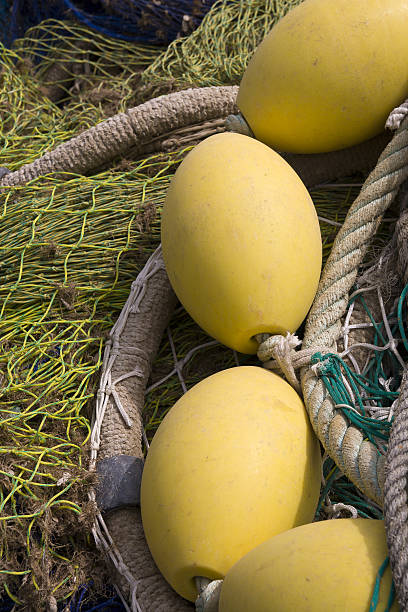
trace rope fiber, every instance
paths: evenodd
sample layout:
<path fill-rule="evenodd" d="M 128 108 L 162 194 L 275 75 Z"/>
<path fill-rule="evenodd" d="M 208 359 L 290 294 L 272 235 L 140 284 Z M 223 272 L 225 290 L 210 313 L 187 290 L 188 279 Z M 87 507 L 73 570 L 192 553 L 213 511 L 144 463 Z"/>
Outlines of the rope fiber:
<path fill-rule="evenodd" d="M 376 232 L 385 212 L 392 202 L 402 184 L 408 176 L 408 122 L 405 118 L 379 159 L 376 168 L 371 172 L 363 186 L 360 194 L 351 207 L 344 223 L 337 236 L 321 278 L 316 296 L 308 316 L 302 348 L 308 349 L 321 345 L 331 347 L 336 353 L 336 343 L 341 333 L 341 320 L 346 311 L 349 293 L 356 280 L 357 272 L 372 238 Z M 314 429 L 327 452 L 356 486 L 378 503 L 382 504 L 384 475 L 384 460 L 371 442 L 365 440 L 360 430 L 350 425 L 344 415 L 335 409 L 333 400 L 327 392 L 323 381 L 310 368 L 302 370 L 302 387 L 304 399 Z"/>

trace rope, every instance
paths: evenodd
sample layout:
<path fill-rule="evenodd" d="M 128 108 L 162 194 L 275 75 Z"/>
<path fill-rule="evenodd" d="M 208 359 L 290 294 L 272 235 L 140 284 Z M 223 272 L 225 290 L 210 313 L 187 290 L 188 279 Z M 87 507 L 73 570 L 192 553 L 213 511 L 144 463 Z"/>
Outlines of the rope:
<path fill-rule="evenodd" d="M 25 184 L 40 176 L 45 176 L 53 172 L 64 172 L 85 174 L 121 156 L 131 148 L 133 153 L 141 153 L 147 145 L 162 135 L 192 124 L 201 123 L 227 115 L 235 109 L 235 101 L 238 89 L 236 86 L 198 88 L 190 89 L 158 97 L 125 112 L 120 113 L 89 129 L 69 141 L 58 146 L 33 162 L 23 166 L 18 170 L 5 175 L 0 181 L 1 186 Z"/>
<path fill-rule="evenodd" d="M 323 347 L 300 350 L 295 350 L 301 343 L 297 336 L 289 333 L 285 336 L 280 335 L 268 336 L 265 334 L 260 334 L 255 337 L 260 344 L 257 353 L 258 358 L 262 361 L 265 368 L 272 370 L 279 370 L 296 391 L 301 395 L 301 384 L 296 374 L 296 370 L 298 370 L 313 363 L 312 357 L 318 352 L 324 353 L 329 351 L 328 347 Z M 314 368 L 316 372 L 319 368 L 319 363 Z"/>
<path fill-rule="evenodd" d="M 400 126 L 405 117 L 408 115 L 408 99 L 404 103 L 394 109 L 390 114 L 387 120 L 386 124 L 386 128 L 387 128 L 393 131 L 397 130 Z"/>
<path fill-rule="evenodd" d="M 390 560 L 397 595 L 402 612 L 406 612 L 408 608 L 408 497 L 407 493 L 408 479 L 408 374 L 406 370 L 402 381 L 400 397 L 395 409 L 394 420 L 389 439 L 385 470 L 384 497 L 384 516 Z"/>
<path fill-rule="evenodd" d="M 406 612 L 408 608 L 408 371 L 405 370 L 401 385 L 400 395 L 395 407 L 394 418 L 389 438 L 385 468 L 384 497 L 384 516 L 391 567 L 397 596 L 402 612 Z M 408 283 L 408 251 L 407 247 L 408 229 L 408 195 L 402 203 L 403 210 L 396 227 L 398 262 L 398 267 L 405 283 Z M 408 103 L 405 103 L 406 109 L 408 114 Z"/>
<path fill-rule="evenodd" d="M 215 580 L 211 581 L 208 579 L 200 577 L 196 577 L 195 580 L 197 590 L 199 593 L 195 603 L 196 612 L 218 612 L 219 599 L 220 597 L 223 580 Z"/>
<path fill-rule="evenodd" d="M 91 448 L 90 469 L 94 471 L 98 462 L 106 458 L 124 454 L 143 459 L 142 439 L 143 433 L 142 413 L 146 385 L 154 358 L 175 303 L 175 297 L 166 275 L 160 246 L 150 258 L 134 282 L 128 299 L 110 333 L 110 338 L 105 347 L 103 369 L 98 392 L 91 436 Z M 110 512 L 105 518 L 99 511 L 92 531 L 96 544 L 116 570 L 118 586 L 127 596 L 132 612 L 147 610 L 158 612 L 180 612 L 191 609 L 170 587 L 159 572 L 152 559 L 144 536 L 139 509 L 134 507 L 122 507 Z M 95 503 L 96 491 L 91 489 L 90 500 Z M 120 406 L 127 406 L 125 416 Z"/>
<path fill-rule="evenodd" d="M 242 134 L 254 138 L 254 135 L 251 129 L 241 113 L 230 115 L 225 119 L 225 124 L 226 130 L 232 132 Z"/>
<path fill-rule="evenodd" d="M 306 350 L 321 345 L 330 347 L 336 353 L 336 342 L 341 332 L 341 319 L 347 308 L 349 292 L 355 281 L 358 269 L 368 248 L 368 244 L 378 228 L 383 215 L 393 200 L 400 186 L 408 176 L 408 121 L 405 117 L 393 138 L 380 157 L 376 166 L 365 182 L 359 196 L 351 207 L 345 222 L 337 236 L 330 256 L 324 269 L 317 293 L 307 320 L 303 346 Z M 302 385 L 304 400 L 314 429 L 327 452 L 352 482 L 372 499 L 381 504 L 383 496 L 384 460 L 372 443 L 365 440 L 360 430 L 349 425 L 347 419 L 335 409 L 333 400 L 328 393 L 322 380 L 318 378 L 312 369 L 303 369 L 302 374 Z"/>

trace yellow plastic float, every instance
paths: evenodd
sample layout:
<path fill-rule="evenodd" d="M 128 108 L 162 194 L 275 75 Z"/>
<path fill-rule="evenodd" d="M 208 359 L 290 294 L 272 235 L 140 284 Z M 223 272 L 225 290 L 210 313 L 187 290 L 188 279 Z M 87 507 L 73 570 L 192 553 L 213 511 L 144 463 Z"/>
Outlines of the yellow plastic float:
<path fill-rule="evenodd" d="M 142 520 L 147 541 L 155 562 L 166 579 L 179 594 L 193 602 L 198 595 L 193 577 L 200 576 L 214 579 L 223 577 L 233 564 L 260 543 L 285 530 L 312 521 L 318 500 L 321 477 L 321 462 L 319 444 L 311 428 L 303 403 L 292 387 L 277 375 L 255 366 L 243 366 L 222 371 L 205 379 L 189 390 L 174 406 L 161 424 L 152 441 L 143 472 L 141 495 Z"/>
<path fill-rule="evenodd" d="M 221 592 L 219 612 L 369 612 L 377 573 L 388 555 L 383 521 L 368 519 L 336 519 L 304 525 L 278 535 L 257 547 L 236 563 L 225 578 Z M 377 610 L 385 611 L 390 593 L 392 577 L 388 566 L 381 580 Z M 399 608 L 395 601 L 390 610 L 396 612 Z"/>
<path fill-rule="evenodd" d="M 295 331 L 305 318 L 316 292 L 321 269 L 322 253 L 320 230 L 315 208 L 307 190 L 296 173 L 277 153 L 256 140 L 242 135 L 224 133 L 207 138 L 189 153 L 173 177 L 165 202 L 162 218 L 162 237 L 163 255 L 169 279 L 176 294 L 187 311 L 206 332 L 227 346 L 243 353 L 255 353 L 258 345 L 253 336 L 259 333 L 283 334 Z"/>
<path fill-rule="evenodd" d="M 280 20 L 262 42 L 249 63 L 240 86 L 237 102 L 241 112 L 257 138 L 278 150 L 296 153 L 320 153 L 345 148 L 362 142 L 382 132 L 388 115 L 392 109 L 408 97 L 408 3 L 404 0 L 306 0 Z"/>

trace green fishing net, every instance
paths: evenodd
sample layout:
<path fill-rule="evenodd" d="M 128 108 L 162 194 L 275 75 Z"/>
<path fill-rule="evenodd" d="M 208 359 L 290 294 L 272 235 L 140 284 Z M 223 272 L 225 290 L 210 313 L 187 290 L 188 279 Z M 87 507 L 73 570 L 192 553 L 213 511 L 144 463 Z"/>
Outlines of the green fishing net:
<path fill-rule="evenodd" d="M 197 86 L 204 86 L 230 84 L 239 84 L 249 60 L 256 48 L 275 23 L 302 0 L 232 0 L 228 2 L 220 0 L 211 9 L 198 29 L 187 38 L 173 41 L 165 52 L 156 59 L 146 70 L 143 75 L 143 81 L 148 83 L 172 80 L 176 83 Z"/>

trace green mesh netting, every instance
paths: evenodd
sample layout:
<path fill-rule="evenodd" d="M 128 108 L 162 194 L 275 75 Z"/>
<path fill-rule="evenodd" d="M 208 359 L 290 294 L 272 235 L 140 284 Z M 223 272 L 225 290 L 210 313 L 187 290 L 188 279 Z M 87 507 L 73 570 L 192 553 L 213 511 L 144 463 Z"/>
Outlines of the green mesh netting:
<path fill-rule="evenodd" d="M 13 576 L 29 575 L 27 584 L 37 590 L 39 596 L 54 591 L 59 597 L 68 595 L 80 583 L 91 578 L 92 568 L 87 567 L 87 577 L 78 551 L 87 547 L 91 516 L 87 511 L 88 461 L 88 443 L 93 398 L 97 383 L 95 376 L 101 365 L 104 339 L 126 300 L 132 280 L 159 239 L 159 208 L 169 181 L 166 173 L 177 160 L 172 158 L 165 166 L 154 159 L 143 162 L 127 173 L 111 171 L 89 178 L 72 176 L 69 180 L 51 178 L 1 193 L 0 258 L 0 331 L 1 343 L 0 366 L 1 387 L 0 400 L 0 434 L 1 438 L 0 497 L 2 544 L 2 564 L 0 575 L 7 575 L 13 591 L 16 586 Z"/>
<path fill-rule="evenodd" d="M 302 2 L 302 0 L 231 0 L 227 2 L 222 0 L 216 2 L 196 31 L 187 38 L 183 38 L 173 41 L 165 52 L 156 59 L 143 73 L 143 82 L 148 83 L 172 80 L 177 84 L 189 84 L 197 86 L 234 84 L 238 85 L 250 58 L 258 45 L 275 23 L 293 7 Z"/>
<path fill-rule="evenodd" d="M 141 72 L 159 53 L 158 49 L 129 44 L 122 41 L 107 39 L 81 26 L 53 21 L 48 21 L 28 32 L 26 38 L 18 40 L 11 51 L 0 45 L 0 146 L 1 164 L 13 170 L 23 164 L 31 162 L 48 150 L 112 115 L 134 106 L 144 100 L 144 90 L 138 86 Z"/>
<path fill-rule="evenodd" d="M 394 412 L 394 407 L 398 399 L 405 365 L 408 359 L 407 318 L 407 306 L 408 284 L 404 288 L 396 270 L 397 266 L 394 258 L 395 244 L 391 241 L 377 257 L 377 262 L 359 276 L 350 297 L 339 340 L 338 353 L 326 353 L 316 352 L 311 361 L 316 374 L 321 378 L 337 409 L 344 414 L 348 423 L 361 431 L 365 439 L 371 442 L 381 454 L 385 455 L 387 448 Z M 359 334 L 350 340 L 349 335 Z"/>
<path fill-rule="evenodd" d="M 159 56 L 143 74 L 143 81 L 148 83 L 172 80 L 176 83 L 183 84 L 187 83 L 196 86 L 234 84 L 239 83 L 249 60 L 256 48 L 275 23 L 293 7 L 299 4 L 303 0 L 221 0 L 211 9 L 195 32 L 187 38 L 175 40 L 169 46 L 166 52 Z"/>

